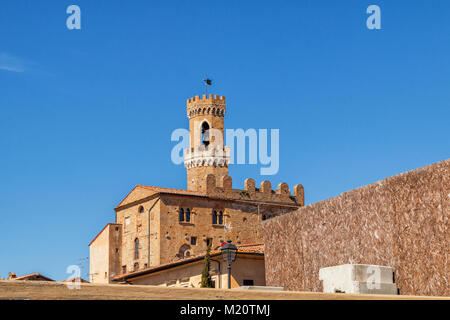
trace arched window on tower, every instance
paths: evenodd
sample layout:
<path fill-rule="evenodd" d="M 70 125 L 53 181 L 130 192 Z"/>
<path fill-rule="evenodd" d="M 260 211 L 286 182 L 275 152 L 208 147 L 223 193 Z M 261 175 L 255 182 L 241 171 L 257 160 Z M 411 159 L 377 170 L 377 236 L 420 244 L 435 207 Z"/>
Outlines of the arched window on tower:
<path fill-rule="evenodd" d="M 190 222 L 190 210 L 191 209 L 187 208 L 185 213 L 187 214 L 185 216 L 186 222 Z"/>
<path fill-rule="evenodd" d="M 217 211 L 214 210 L 212 214 L 212 224 L 215 224 L 213 225 L 217 224 Z"/>
<path fill-rule="evenodd" d="M 139 259 L 139 239 L 137 238 L 136 237 L 135 242 L 134 258 L 135 259 Z"/>
<path fill-rule="evenodd" d="M 222 225 L 223 223 L 223 212 L 221 211 L 220 210 L 218 220 L 218 224 Z"/>
<path fill-rule="evenodd" d="M 184 210 L 183 208 L 179 208 L 179 221 L 182 222 L 184 221 Z"/>
<path fill-rule="evenodd" d="M 202 124 L 201 129 L 201 134 L 202 144 L 206 146 L 206 148 L 209 144 L 210 143 L 209 138 L 209 129 L 210 129 L 209 125 L 205 120 Z"/>

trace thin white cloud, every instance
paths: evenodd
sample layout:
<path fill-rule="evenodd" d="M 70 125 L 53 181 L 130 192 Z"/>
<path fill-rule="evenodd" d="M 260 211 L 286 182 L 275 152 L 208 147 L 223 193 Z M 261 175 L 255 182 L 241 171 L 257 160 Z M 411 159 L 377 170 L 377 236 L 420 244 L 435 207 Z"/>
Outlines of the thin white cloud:
<path fill-rule="evenodd" d="M 0 70 L 2 70 L 12 72 L 16 72 L 20 73 L 25 71 L 26 69 L 23 61 L 18 58 L 17 58 L 6 53 L 0 53 Z"/>

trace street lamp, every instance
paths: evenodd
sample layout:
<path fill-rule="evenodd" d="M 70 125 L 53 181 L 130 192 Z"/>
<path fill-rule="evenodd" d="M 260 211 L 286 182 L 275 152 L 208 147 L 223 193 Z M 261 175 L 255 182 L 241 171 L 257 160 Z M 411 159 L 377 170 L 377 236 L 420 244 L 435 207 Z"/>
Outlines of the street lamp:
<path fill-rule="evenodd" d="M 228 265 L 227 270 L 228 268 L 228 289 L 231 289 L 231 263 L 235 261 L 237 252 L 237 248 L 235 245 L 231 244 L 231 240 L 228 240 L 226 244 L 221 247 L 221 250 L 223 259 Z"/>

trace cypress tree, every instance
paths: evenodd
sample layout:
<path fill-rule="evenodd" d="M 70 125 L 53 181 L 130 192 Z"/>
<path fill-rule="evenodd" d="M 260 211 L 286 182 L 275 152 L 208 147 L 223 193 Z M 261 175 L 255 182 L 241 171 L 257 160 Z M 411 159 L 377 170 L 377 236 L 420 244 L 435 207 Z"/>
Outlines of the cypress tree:
<path fill-rule="evenodd" d="M 207 248 L 206 254 L 204 259 L 204 263 L 202 271 L 201 280 L 201 287 L 204 288 L 214 288 L 210 273 L 210 243 Z"/>

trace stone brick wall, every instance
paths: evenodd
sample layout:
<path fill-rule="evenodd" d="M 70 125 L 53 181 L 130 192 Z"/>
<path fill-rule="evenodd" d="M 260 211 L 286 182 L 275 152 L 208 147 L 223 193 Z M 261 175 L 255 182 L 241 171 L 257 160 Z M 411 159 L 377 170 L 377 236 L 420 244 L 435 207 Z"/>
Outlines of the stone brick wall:
<path fill-rule="evenodd" d="M 400 290 L 400 294 L 450 296 L 450 266 L 449 259 L 450 237 L 449 231 L 450 201 L 450 159 L 442 162 L 408 172 L 344 193 L 339 196 L 303 207 L 294 213 L 274 218 L 263 223 L 263 235 L 265 246 L 266 272 L 266 281 L 268 286 L 282 286 L 288 290 L 321 291 L 323 286 L 319 280 L 319 268 L 349 263 L 371 264 L 389 266 L 395 268 L 395 280 Z"/>
<path fill-rule="evenodd" d="M 134 265 L 137 264 L 139 269 L 159 264 L 160 263 L 159 250 L 159 219 L 160 205 L 157 196 L 137 203 L 116 212 L 116 222 L 122 226 L 122 241 L 120 247 L 120 255 L 121 259 L 120 274 L 124 265 L 127 273 L 134 270 Z M 135 257 L 135 240 L 139 239 L 139 253 L 137 259 Z"/>
<path fill-rule="evenodd" d="M 245 182 L 244 190 L 232 189 L 232 179 L 227 175 L 222 178 L 222 187 L 217 186 L 218 178 L 210 173 L 203 178 L 204 192 L 193 192 L 182 190 L 152 187 L 136 186 L 116 208 L 116 223 L 120 225 L 122 234 L 119 249 L 119 255 L 120 261 L 114 261 L 115 265 L 114 273 L 133 272 L 136 265 L 139 270 L 149 267 L 174 261 L 180 259 L 180 251 L 189 251 L 190 255 L 204 254 L 206 250 L 206 239 L 211 237 L 213 249 L 219 246 L 221 242 L 230 239 L 237 244 L 262 243 L 261 221 L 282 214 L 288 213 L 293 211 L 303 204 L 303 186 L 295 185 L 292 196 L 287 183 L 279 183 L 277 190 L 272 190 L 270 181 L 262 181 L 260 189 L 256 188 L 254 180 L 249 178 Z M 191 213 L 191 219 L 189 223 L 179 221 L 179 208 L 189 208 Z M 224 225 L 212 225 L 212 214 L 214 210 L 223 212 Z M 135 258 L 135 239 L 139 239 L 139 257 Z M 191 237 L 197 237 L 196 245 L 191 245 Z M 225 224 L 229 225 L 231 229 L 225 229 Z M 118 272 L 117 265 L 121 265 Z"/>
<path fill-rule="evenodd" d="M 110 243 L 109 248 L 109 263 L 108 278 L 111 279 L 115 275 L 120 274 L 121 270 L 121 256 L 122 234 L 122 226 L 118 224 L 109 224 L 109 239 Z"/>
<path fill-rule="evenodd" d="M 191 256 L 205 254 L 207 247 L 206 238 L 212 239 L 212 249 L 218 248 L 222 243 L 230 238 L 235 245 L 262 243 L 261 224 L 263 215 L 272 216 L 289 212 L 294 209 L 275 205 L 259 205 L 240 203 L 219 199 L 202 198 L 174 195 L 161 195 L 160 225 L 160 264 L 172 262 L 180 259 L 180 252 L 187 250 Z M 190 209 L 190 222 L 179 222 L 179 207 Z M 214 210 L 223 212 L 223 225 L 212 225 L 212 214 Z M 191 237 L 196 237 L 196 244 L 191 244 Z"/>
<path fill-rule="evenodd" d="M 256 227 L 258 224 L 258 217 L 255 215 L 233 211 L 232 213 L 226 204 L 221 201 L 213 200 L 206 198 L 198 198 L 164 195 L 161 200 L 162 204 L 161 213 L 161 263 L 166 263 L 176 260 L 181 248 L 187 248 L 191 256 L 205 253 L 207 246 L 206 241 L 207 237 L 212 239 L 212 248 L 220 246 L 221 240 L 225 241 L 232 236 L 232 231 L 236 231 L 241 224 L 244 216 L 248 219 L 247 232 L 251 234 L 252 242 L 262 242 L 262 238 L 261 234 L 257 232 Z M 180 207 L 185 208 L 189 208 L 191 212 L 191 218 L 189 223 L 185 222 L 179 222 L 178 213 Z M 224 225 L 212 225 L 212 214 L 213 210 L 224 212 Z M 233 229 L 229 230 L 225 228 L 225 223 L 233 223 Z M 193 246 L 190 242 L 191 237 L 196 237 L 196 244 Z"/>
<path fill-rule="evenodd" d="M 213 192 L 214 197 L 173 194 L 144 192 L 138 188 L 134 189 L 129 195 L 132 201 L 126 200 L 121 203 L 121 207 L 116 209 L 116 221 L 120 227 L 122 236 L 119 251 L 120 261 L 113 262 L 121 267 L 115 273 L 123 273 L 123 266 L 127 272 L 133 271 L 136 263 L 139 270 L 152 266 L 171 262 L 181 259 L 180 251 L 188 251 L 191 256 L 206 253 L 206 238 L 212 239 L 212 249 L 220 246 L 221 242 L 230 239 L 236 244 L 262 243 L 261 220 L 294 211 L 298 206 L 289 196 L 270 191 L 266 194 L 258 192 L 240 194 L 239 190 L 214 187 Z M 191 222 L 179 222 L 179 208 L 190 209 Z M 214 210 L 223 212 L 223 225 L 212 225 L 212 214 Z M 135 259 L 135 239 L 139 239 L 139 257 Z M 256 198 L 260 200 L 267 199 L 269 203 L 255 202 Z M 191 244 L 191 237 L 196 237 L 196 245 Z M 96 259 L 97 254 L 93 250 L 92 259 Z M 240 197 L 233 200 L 229 199 L 230 196 Z M 117 245 L 111 246 L 110 250 L 116 249 Z M 229 225 L 229 230 L 224 226 Z M 141 200 L 134 194 L 138 194 Z M 279 201 L 277 203 L 268 200 Z"/>
<path fill-rule="evenodd" d="M 203 182 L 204 178 L 207 174 L 212 174 L 218 177 L 218 184 L 222 184 L 223 177 L 228 176 L 228 167 L 224 166 L 220 167 L 221 166 L 201 166 L 199 167 L 195 167 L 187 169 L 187 190 L 193 190 L 197 191 L 206 192 L 206 187 Z"/>

